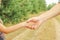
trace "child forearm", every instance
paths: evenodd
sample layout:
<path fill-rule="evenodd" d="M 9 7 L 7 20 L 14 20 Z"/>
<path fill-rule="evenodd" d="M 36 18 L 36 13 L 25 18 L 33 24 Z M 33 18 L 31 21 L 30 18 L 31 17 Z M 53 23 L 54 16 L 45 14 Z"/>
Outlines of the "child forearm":
<path fill-rule="evenodd" d="M 7 28 L 6 27 L 7 33 L 8 33 L 12 32 L 16 30 L 25 26 L 25 23 L 24 22 L 11 26 Z"/>
<path fill-rule="evenodd" d="M 39 19 L 44 21 L 45 20 L 49 19 L 55 16 L 60 14 L 60 4 L 58 4 L 56 5 L 48 11 L 44 13 L 39 16 Z"/>
<path fill-rule="evenodd" d="M 2 32 L 6 33 L 6 34 L 14 31 L 20 28 L 25 26 L 25 22 L 20 23 L 6 28 L 5 26 L 0 24 L 1 25 L 0 30 Z"/>

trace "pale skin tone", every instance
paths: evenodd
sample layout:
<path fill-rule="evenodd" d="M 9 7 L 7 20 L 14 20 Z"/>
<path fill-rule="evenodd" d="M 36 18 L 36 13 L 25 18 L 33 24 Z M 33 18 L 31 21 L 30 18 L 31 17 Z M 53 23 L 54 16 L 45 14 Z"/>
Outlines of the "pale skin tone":
<path fill-rule="evenodd" d="M 23 23 L 19 23 L 17 24 L 6 28 L 3 24 L 0 23 L 0 32 L 6 33 L 6 34 L 14 31 L 22 27 L 26 26 L 26 22 L 21 22 Z"/>
<path fill-rule="evenodd" d="M 49 10 L 40 15 L 36 17 L 31 17 L 33 18 L 28 19 L 27 23 L 30 23 L 32 25 L 27 25 L 27 28 L 34 29 L 38 28 L 42 23 L 49 19 L 54 17 L 58 15 L 60 15 L 60 3 L 57 4 Z"/>
<path fill-rule="evenodd" d="M 27 21 L 27 22 L 18 23 L 18 24 L 11 26 L 6 28 L 3 24 L 0 23 L 0 32 L 6 33 L 6 34 L 14 31 L 20 28 L 25 26 L 26 27 L 31 29 L 35 29 L 38 28 L 39 24 L 40 25 L 45 21 L 51 18 L 60 14 L 60 3 L 57 4 L 48 11 L 47 11 L 44 13 L 36 17 L 31 18 L 28 20 Z"/>

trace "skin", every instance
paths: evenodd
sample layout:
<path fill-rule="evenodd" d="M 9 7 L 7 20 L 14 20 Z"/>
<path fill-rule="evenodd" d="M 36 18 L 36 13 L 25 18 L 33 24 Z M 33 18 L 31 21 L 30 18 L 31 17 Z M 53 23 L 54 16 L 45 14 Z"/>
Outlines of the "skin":
<path fill-rule="evenodd" d="M 17 24 L 6 28 L 3 24 L 0 23 L 0 32 L 2 32 L 6 34 L 7 34 L 16 30 L 25 26 L 26 26 L 27 23 L 25 22 L 21 22 L 23 23 L 19 23 Z"/>
<path fill-rule="evenodd" d="M 49 10 L 44 13 L 43 13 L 40 15 L 36 17 L 31 17 L 33 18 L 28 19 L 27 23 L 30 23 L 32 25 L 28 25 L 27 28 L 33 29 L 37 29 L 40 25 L 49 19 L 50 19 L 58 15 L 60 15 L 60 3 L 57 4 Z"/>
<path fill-rule="evenodd" d="M 35 29 L 39 27 L 39 25 L 40 25 L 47 20 L 56 16 L 60 14 L 60 3 L 57 4 L 49 10 L 42 14 L 36 17 L 33 17 L 27 20 L 27 22 L 18 23 L 18 24 L 11 26 L 6 28 L 3 24 L 0 23 L 0 32 L 6 33 L 6 34 L 14 31 L 20 28 L 25 26 L 26 28 Z"/>

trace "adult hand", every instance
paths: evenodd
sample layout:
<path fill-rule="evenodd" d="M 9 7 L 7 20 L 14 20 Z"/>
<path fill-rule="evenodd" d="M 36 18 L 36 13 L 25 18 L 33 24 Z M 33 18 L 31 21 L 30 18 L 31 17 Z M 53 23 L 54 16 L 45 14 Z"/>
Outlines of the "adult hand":
<path fill-rule="evenodd" d="M 27 20 L 27 26 L 25 27 L 32 29 L 36 29 L 41 25 L 43 21 L 38 18 L 40 17 L 33 17 Z"/>

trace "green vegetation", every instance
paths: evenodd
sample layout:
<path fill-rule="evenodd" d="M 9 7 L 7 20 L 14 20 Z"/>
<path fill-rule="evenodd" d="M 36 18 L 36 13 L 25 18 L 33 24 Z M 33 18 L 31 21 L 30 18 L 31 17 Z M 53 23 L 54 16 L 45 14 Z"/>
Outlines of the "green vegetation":
<path fill-rule="evenodd" d="M 51 3 L 53 4 L 49 4 L 47 7 L 47 10 L 50 10 L 55 4 L 56 3 Z"/>
<path fill-rule="evenodd" d="M 30 14 L 36 13 L 37 14 L 39 12 L 47 10 L 46 9 L 46 7 L 45 0 L 2 0 L 2 10 L 1 8 L 2 12 L 0 13 L 0 17 L 3 19 L 4 23 L 17 23 L 24 20 L 28 19 Z"/>
<path fill-rule="evenodd" d="M 2 5 L 0 7 L 0 17 L 6 25 L 7 26 L 10 26 L 10 22 L 11 24 L 12 25 L 19 22 L 26 20 L 30 17 L 34 16 L 39 15 L 40 12 L 48 10 L 52 7 L 54 7 L 52 6 L 56 4 L 51 4 L 47 6 L 49 7 L 46 7 L 46 5 L 45 0 L 2 0 Z M 48 21 L 41 26 L 42 27 L 36 30 L 31 30 L 23 28 L 20 29 L 16 31 L 6 35 L 6 40 L 11 40 L 16 38 L 16 40 L 55 40 L 55 26 L 51 21 L 53 20 L 50 20 Z M 60 22 L 60 19 L 58 18 L 56 19 L 59 19 Z M 18 37 L 19 38 L 16 37 L 17 35 Z M 7 23 L 8 24 L 6 24 L 6 23 Z"/>

